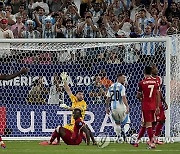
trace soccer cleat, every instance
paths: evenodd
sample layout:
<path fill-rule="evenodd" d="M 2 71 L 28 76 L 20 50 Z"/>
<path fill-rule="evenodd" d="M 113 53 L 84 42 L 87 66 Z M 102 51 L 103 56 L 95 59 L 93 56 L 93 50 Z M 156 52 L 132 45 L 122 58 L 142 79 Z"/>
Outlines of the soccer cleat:
<path fill-rule="evenodd" d="M 43 141 L 38 144 L 41 144 L 39 145 L 46 146 L 51 144 L 47 141 Z"/>
<path fill-rule="evenodd" d="M 156 145 L 154 143 L 148 142 L 147 141 L 148 147 L 148 149 L 152 149 L 156 148 Z"/>
<path fill-rule="evenodd" d="M 1 148 L 6 148 L 6 146 L 4 142 L 2 140 L 0 143 Z"/>
<path fill-rule="evenodd" d="M 157 139 L 158 140 L 154 140 L 154 143 L 159 145 L 163 145 L 165 143 L 163 142 L 162 142 Z"/>
<path fill-rule="evenodd" d="M 132 145 L 135 147 L 139 147 L 139 145 L 140 144 L 136 143 Z"/>
<path fill-rule="evenodd" d="M 48 141 L 43 141 L 39 143 L 39 144 L 43 146 L 52 145 L 60 145 L 60 143 L 59 142 L 55 142 L 55 141 L 51 143 Z"/>

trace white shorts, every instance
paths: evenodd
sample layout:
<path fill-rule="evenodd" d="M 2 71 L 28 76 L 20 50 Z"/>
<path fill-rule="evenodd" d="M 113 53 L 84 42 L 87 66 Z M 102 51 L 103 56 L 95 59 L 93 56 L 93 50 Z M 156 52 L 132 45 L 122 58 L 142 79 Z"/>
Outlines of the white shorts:
<path fill-rule="evenodd" d="M 126 123 L 130 123 L 130 121 L 129 114 L 124 113 L 126 112 L 126 109 L 117 109 L 119 108 L 112 110 L 112 117 L 116 124 L 120 124 L 125 125 Z"/>

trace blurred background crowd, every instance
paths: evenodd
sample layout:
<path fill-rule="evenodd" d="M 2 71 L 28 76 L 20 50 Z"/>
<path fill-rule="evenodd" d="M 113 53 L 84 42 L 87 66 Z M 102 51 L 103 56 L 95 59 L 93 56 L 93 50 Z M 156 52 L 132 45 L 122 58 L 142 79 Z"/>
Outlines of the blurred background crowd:
<path fill-rule="evenodd" d="M 134 38 L 141 37 L 149 37 L 157 35 L 163 36 L 180 33 L 180 0 L 5 0 L 0 2 L 0 38 L 110 38 L 119 37 L 117 38 L 128 37 Z"/>
<path fill-rule="evenodd" d="M 5 38 L 88 38 L 139 38 L 137 37 L 145 38 L 178 34 L 180 31 L 180 0 L 5 0 L 0 2 L 0 39 Z M 0 57 L 1 61 L 13 61 L 17 61 L 18 63 L 33 64 L 61 64 L 67 63 L 73 64 L 77 63 L 84 64 L 86 68 L 94 63 L 103 62 L 103 64 L 115 64 L 153 61 L 154 62 L 165 62 L 165 45 L 161 43 L 149 42 L 142 43 L 137 43 L 111 46 L 95 47 L 83 47 L 80 49 L 73 48 L 69 50 L 64 49 L 60 49 L 61 45 L 57 46 L 56 50 L 52 49 L 57 44 L 51 44 L 47 45 L 38 43 L 28 47 L 26 43 L 25 47 L 26 51 L 15 44 L 15 48 L 9 47 L 12 50 L 4 50 L 0 52 Z M 174 43 L 172 52 L 177 53 L 177 44 Z M 37 50 L 36 46 L 43 47 Z M 48 52 L 51 50 L 55 52 Z M 179 35 L 175 38 L 179 38 Z"/>

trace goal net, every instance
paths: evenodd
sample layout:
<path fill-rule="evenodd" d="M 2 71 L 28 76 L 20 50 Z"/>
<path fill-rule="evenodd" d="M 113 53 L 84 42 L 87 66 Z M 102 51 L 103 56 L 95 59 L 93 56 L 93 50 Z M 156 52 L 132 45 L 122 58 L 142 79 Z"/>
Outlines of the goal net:
<path fill-rule="evenodd" d="M 83 90 L 88 107 L 86 112 L 85 121 L 89 126 L 96 137 L 101 133 L 106 133 L 111 137 L 115 136 L 112 118 L 105 111 L 105 94 L 111 82 L 116 82 L 116 75 L 121 72 L 125 74 L 127 79 L 126 86 L 127 97 L 130 108 L 131 129 L 128 135 L 138 132 L 141 122 L 140 102 L 136 99 L 136 94 L 138 83 L 143 77 L 143 70 L 146 65 L 155 64 L 159 70 L 159 75 L 163 78 L 162 92 L 169 105 L 169 110 L 166 111 L 167 118 L 166 125 L 162 132 L 161 136 L 168 136 L 178 137 L 180 128 L 179 109 L 180 111 L 180 75 L 179 36 L 173 36 L 171 37 L 161 38 L 115 39 L 48 39 L 44 40 L 40 39 L 28 39 L 0 40 L 0 66 L 1 70 L 0 74 L 10 74 L 19 70 L 23 67 L 29 68 L 28 74 L 8 81 L 0 81 L 1 91 L 0 96 L 0 134 L 9 139 L 40 139 L 49 137 L 56 126 L 63 125 L 70 122 L 71 112 L 59 107 L 62 102 L 71 106 L 71 102 L 63 88 L 60 76 L 60 72 L 67 72 L 69 76 L 68 83 L 74 95 L 77 90 Z"/>

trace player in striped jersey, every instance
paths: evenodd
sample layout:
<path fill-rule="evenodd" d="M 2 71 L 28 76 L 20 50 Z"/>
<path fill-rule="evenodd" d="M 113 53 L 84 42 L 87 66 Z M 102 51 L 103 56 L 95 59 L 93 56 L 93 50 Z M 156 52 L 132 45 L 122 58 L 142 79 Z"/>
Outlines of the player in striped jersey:
<path fill-rule="evenodd" d="M 23 74 L 25 74 L 29 71 L 28 70 L 27 68 L 22 68 L 21 71 L 15 73 L 10 75 L 0 74 L 0 80 L 10 80 L 14 78 Z M 5 148 L 6 146 L 2 140 L 1 135 L 0 137 L 0 147 Z"/>
<path fill-rule="evenodd" d="M 125 77 L 123 73 L 122 75 L 121 73 L 117 75 L 117 82 L 111 85 L 108 90 L 107 94 L 106 107 L 106 111 L 108 115 L 110 113 L 109 104 L 111 105 L 111 111 L 112 117 L 115 122 L 115 129 L 117 137 L 118 140 L 119 138 L 120 136 L 121 138 L 121 126 L 122 124 L 124 129 L 123 131 L 125 135 L 128 130 L 129 130 L 130 126 L 129 127 L 130 121 L 129 114 L 129 106 L 126 97 L 125 88 L 122 83 L 126 82 L 125 81 Z"/>

